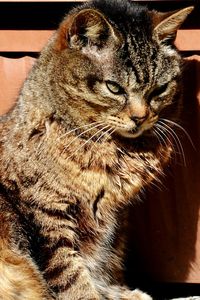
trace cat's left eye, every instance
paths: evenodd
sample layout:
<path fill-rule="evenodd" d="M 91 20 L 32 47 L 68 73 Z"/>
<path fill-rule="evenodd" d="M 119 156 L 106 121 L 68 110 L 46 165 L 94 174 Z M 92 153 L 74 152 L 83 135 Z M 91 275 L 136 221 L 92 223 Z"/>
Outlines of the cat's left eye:
<path fill-rule="evenodd" d="M 149 94 L 148 98 L 150 99 L 150 100 L 154 98 L 154 97 L 158 97 L 159 96 L 166 91 L 167 87 L 168 87 L 168 83 L 165 84 L 157 87 Z"/>
<path fill-rule="evenodd" d="M 117 83 L 112 81 L 106 81 L 106 85 L 109 91 L 112 93 L 116 95 L 120 95 L 125 93 L 124 89 Z"/>

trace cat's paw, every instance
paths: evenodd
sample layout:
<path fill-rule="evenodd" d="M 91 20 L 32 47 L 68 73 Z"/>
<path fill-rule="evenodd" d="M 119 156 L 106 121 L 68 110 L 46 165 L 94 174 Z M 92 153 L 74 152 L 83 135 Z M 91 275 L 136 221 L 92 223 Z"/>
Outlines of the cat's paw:
<path fill-rule="evenodd" d="M 143 292 L 138 289 L 137 289 L 135 290 L 134 290 L 130 292 L 131 294 L 127 300 L 130 300 L 128 299 L 133 300 L 152 300 L 152 297 L 147 294 Z"/>
<path fill-rule="evenodd" d="M 127 289 L 127 287 L 121 286 L 110 286 L 105 289 L 105 287 L 101 287 L 101 289 L 100 293 L 102 297 L 101 300 L 107 299 L 112 300 L 153 300 L 149 295 L 143 292 L 138 289 L 132 290 Z"/>
<path fill-rule="evenodd" d="M 191 297 L 178 298 L 174 298 L 170 300 L 200 300 L 200 296 L 191 296 Z"/>

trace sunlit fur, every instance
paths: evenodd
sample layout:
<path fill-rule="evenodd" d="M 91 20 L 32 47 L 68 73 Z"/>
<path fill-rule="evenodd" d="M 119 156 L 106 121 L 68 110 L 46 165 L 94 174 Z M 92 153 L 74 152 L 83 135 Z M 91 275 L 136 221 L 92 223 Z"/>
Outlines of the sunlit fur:
<path fill-rule="evenodd" d="M 47 44 L 25 82 L 15 107 L 5 116 L 1 118 L 0 127 L 0 293 L 3 300 L 21 299 L 95 300 L 99 299 L 126 300 L 136 299 L 147 300 L 151 297 L 138 290 L 132 291 L 125 287 L 123 279 L 123 258 L 125 250 L 125 235 L 127 224 L 126 213 L 129 203 L 135 200 L 139 192 L 163 174 L 163 167 L 169 159 L 175 142 L 183 153 L 181 144 L 173 127 L 180 127 L 177 123 L 180 107 L 181 59 L 172 42 L 177 30 L 192 8 L 188 8 L 166 15 L 141 7 L 130 1 L 103 0 L 88 3 L 73 10 L 65 17 L 58 30 Z"/>

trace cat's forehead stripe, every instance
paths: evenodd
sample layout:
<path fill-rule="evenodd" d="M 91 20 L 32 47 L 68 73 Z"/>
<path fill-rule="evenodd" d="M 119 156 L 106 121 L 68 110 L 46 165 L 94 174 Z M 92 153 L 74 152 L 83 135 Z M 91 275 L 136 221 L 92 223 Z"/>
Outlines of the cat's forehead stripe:
<path fill-rule="evenodd" d="M 126 66 L 128 69 L 128 75 L 129 77 L 131 73 L 133 73 L 136 81 L 138 84 L 141 83 L 140 73 L 137 66 L 131 58 L 130 53 L 134 51 L 132 46 L 130 50 L 130 42 L 129 44 L 127 40 L 123 48 L 123 55 L 122 59 L 124 59 L 124 62 Z"/>
<path fill-rule="evenodd" d="M 133 35 L 129 34 L 127 37 L 127 41 L 123 50 L 127 53 L 129 64 L 129 68 L 131 68 L 136 78 L 136 82 L 139 84 L 147 84 L 153 81 L 154 80 L 154 76 L 157 68 L 157 55 L 156 51 L 153 46 L 149 44 L 146 40 L 140 40 L 140 46 L 139 43 Z"/>

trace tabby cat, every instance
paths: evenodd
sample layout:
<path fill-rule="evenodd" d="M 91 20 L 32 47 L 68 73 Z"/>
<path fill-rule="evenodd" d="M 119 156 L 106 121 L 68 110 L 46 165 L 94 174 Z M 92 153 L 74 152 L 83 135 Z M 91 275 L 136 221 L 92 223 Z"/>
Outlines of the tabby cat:
<path fill-rule="evenodd" d="M 128 0 L 96 0 L 79 6 L 70 11 L 44 49 L 25 82 L 15 106 L 10 112 L 1 118 L 0 127 L 0 296 L 2 300 L 39 300 L 43 299 L 76 300 L 95 300 L 99 299 L 126 300 L 144 300 L 152 298 L 139 290 L 129 290 L 123 283 L 123 258 L 125 249 L 124 236 L 126 221 L 125 214 L 129 203 L 135 199 L 140 190 L 162 174 L 162 168 L 171 155 L 172 149 L 168 134 L 179 114 L 180 106 L 181 59 L 173 43 L 178 29 L 193 8 L 189 7 L 175 12 L 165 13 L 151 11 Z M 162 134 L 164 123 L 169 130 Z"/>

